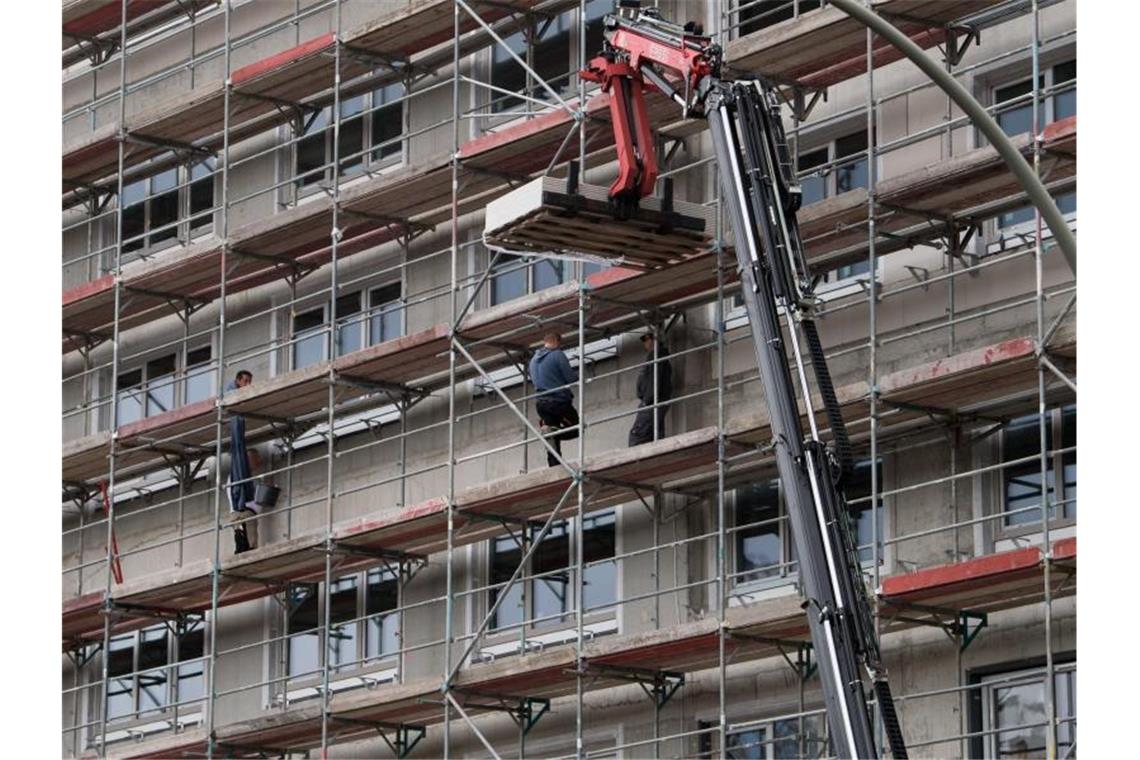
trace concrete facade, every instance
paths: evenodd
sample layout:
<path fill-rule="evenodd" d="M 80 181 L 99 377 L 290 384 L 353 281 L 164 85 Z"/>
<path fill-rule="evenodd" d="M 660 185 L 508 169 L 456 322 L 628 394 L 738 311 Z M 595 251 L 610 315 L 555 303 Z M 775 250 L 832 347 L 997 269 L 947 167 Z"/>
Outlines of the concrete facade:
<path fill-rule="evenodd" d="M 1036 411 L 1036 389 L 988 417 L 934 420 L 879 442 L 883 577 L 1042 542 L 1039 530 L 1002 527 L 1005 489 L 1000 469 L 947 481 L 949 475 L 1004 462 L 1002 434 L 981 435 L 995 424 Z M 455 390 L 455 419 L 449 419 L 449 391 L 434 391 L 403 416 L 369 428 L 338 417 L 332 474 L 331 521 L 384 516 L 447 493 L 449 434 L 454 434 L 456 490 L 544 467 L 544 450 L 497 397 L 467 380 Z M 1037 273 L 1032 255 L 987 258 L 1023 245 L 989 219 L 970 248 L 980 272 L 910 288 L 922 274 L 936 278 L 964 265 L 928 243 L 880 259 L 876 279 L 887 294 L 877 306 L 877 376 L 1037 332 Z M 660 494 L 614 507 L 616 567 L 612 607 L 585 615 L 600 635 L 631 636 L 717 615 L 716 478 L 686 495 Z M 215 475 L 228 473 L 228 455 L 206 458 L 196 478 L 180 487 L 167 470 L 117 484 L 116 533 L 124 575 L 131 580 L 214 556 Z M 964 651 L 938 628 L 923 627 L 887 634 L 882 643 L 896 696 L 952 689 L 983 675 L 1038 666 L 1046 653 L 1045 608 L 1038 602 L 990 614 L 987 627 Z M 585 750 L 620 757 L 690 757 L 718 751 L 715 731 L 701 739 L 692 732 L 719 722 L 719 675 L 716 669 L 687 674 L 684 687 L 658 711 L 636 684 L 591 692 L 584 698 Z M 284 707 L 286 690 L 307 698 L 318 678 L 286 679 L 286 613 L 279 598 L 267 598 L 223 608 L 211 622 L 218 649 L 216 725 L 257 718 Z M 230 295 L 225 303 L 224 382 L 241 367 L 260 381 L 293 370 L 290 334 L 294 316 L 329 303 L 330 266 L 291 284 L 282 280 Z M 401 282 L 404 335 L 448 322 L 452 278 L 449 222 L 404 243 L 386 243 L 337 264 L 342 296 Z M 395 678 L 404 682 L 442 675 L 447 558 L 435 554 L 399 591 L 401 652 L 332 674 L 331 681 Z M 222 42 L 222 13 L 210 11 L 193 27 L 183 22 L 129 54 L 127 115 L 223 78 L 221 56 L 178 67 Z M 258 446 L 283 493 L 259 527 L 263 546 L 326 528 L 330 478 L 324 427 L 300 437 L 290 454 L 280 441 Z M 636 404 L 635 379 L 644 356 L 635 330 L 597 339 L 598 357 L 586 365 L 585 456 L 623 448 Z M 705 303 L 685 310 L 668 337 L 678 402 L 666 418 L 670 434 L 718 424 L 716 308 Z M 730 731 L 763 728 L 769 741 L 780 717 L 823 709 L 817 677 L 802 682 L 781 657 L 727 665 L 724 687 Z M 291 203 L 292 158 L 284 126 L 231 146 L 229 229 L 269 217 Z M 966 734 L 986 731 L 987 704 L 950 692 L 899 702 L 900 721 L 917 757 L 990 756 L 989 738 L 972 745 Z M 821 331 L 837 387 L 868 380 L 870 307 L 858 277 L 825 286 Z M 63 361 L 64 442 L 110 429 L 111 342 L 87 354 L 67 353 Z M 214 301 L 183 322 L 174 314 L 122 333 L 117 350 L 120 376 L 158 357 L 208 345 L 217 368 L 220 308 Z M 450 67 L 416 80 L 404 116 L 407 132 L 396 166 L 418 166 L 452 151 Z M 992 102 L 994 88 L 1029 75 L 1030 16 L 1022 15 L 988 28 L 960 66 L 982 62 L 961 79 L 977 95 Z M 64 503 L 64 600 L 106 587 L 106 529 L 90 501 L 78 510 Z M 118 118 L 118 65 L 92 70 L 83 63 L 64 73 L 64 147 Z M 574 755 L 575 698 L 564 696 L 524 739 L 504 715 L 482 715 L 475 722 L 500 754 Z M 93 219 L 79 206 L 63 214 L 64 288 L 96 279 L 114 261 L 115 213 Z M 64 726 L 91 725 L 63 734 L 64 755 L 94 752 L 102 655 L 95 652 L 82 669 L 63 658 Z M 801 153 L 866 127 L 867 76 L 833 85 L 802 127 Z M 489 609 L 491 541 L 457 548 L 453 565 L 455 636 L 472 633 Z M 754 414 L 763 403 L 747 331 L 729 301 L 724 366 L 724 418 Z M 930 87 L 882 102 L 875 113 L 880 146 L 940 125 L 948 115 L 947 99 Z M 890 150 L 876 159 L 876 174 L 885 179 L 981 146 L 977 131 L 966 124 Z M 233 50 L 233 69 L 337 28 L 333 4 L 304 0 L 296 8 L 324 8 Z M 1040 13 L 1043 67 L 1075 59 L 1075 0 L 1045 7 Z M 489 264 L 490 254 L 479 243 L 482 212 L 459 217 L 458 294 L 462 299 Z M 785 526 L 778 577 L 730 583 L 730 605 L 796 593 Z M 1045 326 L 1063 314 L 1073 277 L 1054 248 L 1041 259 Z M 246 35 L 294 12 L 294 3 L 234 2 L 230 37 Z M 1048 643 L 1058 664 L 1075 659 L 1075 599 L 1054 601 Z M 108 739 L 161 736 L 170 708 L 110 721 Z M 716 177 L 707 163 L 676 174 L 677 198 L 712 202 Z M 874 70 L 877 99 L 923 83 L 915 67 L 904 61 Z M 340 27 L 346 30 L 390 10 L 392 4 L 343 0 Z M 480 741 L 462 720 L 452 722 L 450 752 L 463 758 L 488 756 Z M 390 757 L 393 753 L 381 739 L 330 747 L 329 757 Z M 552 647 L 573 637 L 573 610 L 562 620 L 527 629 Z M 674 167 L 712 155 L 707 134 L 688 137 Z M 486 81 L 492 60 L 486 48 L 462 60 L 463 74 Z M 506 659 L 519 630 L 488 634 L 481 649 Z M 411 757 L 442 756 L 442 729 L 432 725 Z M 771 467 L 730 473 L 729 489 L 775 478 Z M 615 169 L 609 162 L 587 169 L 584 182 L 607 185 Z M 458 96 L 465 109 L 485 102 L 486 93 L 464 82 Z M 490 119 L 467 119 L 460 124 L 460 142 L 480 135 Z M 692 4 L 662 2 L 665 17 L 693 16 Z M 734 532 L 727 542 L 730 573 L 742 570 Z M 1052 538 L 1075 535 L 1075 518 L 1053 524 Z M 715 28 L 718 3 L 701 4 L 707 28 Z M 761 757 L 784 757 L 789 745 L 763 745 Z M 1050 409 L 1069 402 L 1063 389 L 1049 390 Z M 505 393 L 518 399 L 529 387 L 507 379 Z M 228 528 L 222 528 L 221 557 L 234 552 Z M 582 262 L 567 262 L 567 282 L 582 275 Z M 474 300 L 477 310 L 492 306 L 487 286 Z M 191 727 L 201 704 L 179 708 Z M 729 493 L 725 503 L 730 527 L 736 498 Z M 214 181 L 215 206 L 221 198 L 221 173 Z M 218 211 L 206 236 L 221 230 Z M 533 400 L 521 407 L 534 418 Z"/>

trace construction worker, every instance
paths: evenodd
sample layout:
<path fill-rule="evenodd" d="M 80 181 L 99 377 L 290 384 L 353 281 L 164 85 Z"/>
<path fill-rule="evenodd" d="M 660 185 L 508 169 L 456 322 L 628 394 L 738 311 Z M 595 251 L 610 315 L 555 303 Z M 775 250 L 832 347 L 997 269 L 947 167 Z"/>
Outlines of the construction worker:
<path fill-rule="evenodd" d="M 543 336 L 543 346 L 536 351 L 529 364 L 530 377 L 539 395 L 536 401 L 536 408 L 541 421 L 541 431 L 556 452 L 561 456 L 561 441 L 578 438 L 578 430 L 563 430 L 579 425 L 579 415 L 573 405 L 573 392 L 569 385 L 578 381 L 578 374 L 571 366 L 561 347 L 561 335 L 555 331 Z M 547 459 L 550 466 L 558 465 L 558 459 L 548 450 Z"/>
<path fill-rule="evenodd" d="M 639 410 L 629 433 L 629 446 L 636 446 L 665 436 L 665 417 L 668 407 L 663 405 L 654 408 L 654 404 L 663 404 L 672 398 L 672 376 L 671 367 L 666 358 L 669 354 L 666 346 L 663 342 L 657 341 L 652 333 L 646 333 L 639 338 L 646 353 L 645 362 L 637 377 L 636 391 L 639 402 Z M 656 411 L 656 431 L 654 427 L 654 411 Z M 654 350 L 656 344 L 656 358 Z M 658 361 L 653 363 L 655 357 Z"/>
<path fill-rule="evenodd" d="M 229 419 L 230 437 L 230 485 L 229 490 L 231 505 L 230 521 L 234 524 L 235 555 L 257 547 L 257 522 L 254 518 L 259 512 L 255 499 L 256 487 L 252 479 L 253 468 L 250 464 L 259 464 L 259 458 L 256 451 L 250 451 L 246 445 L 245 419 L 242 415 L 234 414 Z M 252 373 L 246 370 L 239 370 L 232 383 L 227 385 L 226 392 L 235 391 L 251 384 L 253 378 Z"/>

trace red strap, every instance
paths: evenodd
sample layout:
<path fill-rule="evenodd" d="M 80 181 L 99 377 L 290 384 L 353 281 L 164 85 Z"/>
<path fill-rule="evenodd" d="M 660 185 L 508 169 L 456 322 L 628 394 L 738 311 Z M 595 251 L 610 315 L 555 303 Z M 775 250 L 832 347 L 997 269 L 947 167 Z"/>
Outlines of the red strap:
<path fill-rule="evenodd" d="M 111 571 L 116 584 L 123 584 L 123 576 L 117 539 L 112 523 L 111 534 Z M 103 500 L 103 506 L 109 520 L 112 520 L 112 504 L 109 494 L 108 485 L 106 481 L 100 481 L 100 489 Z"/>

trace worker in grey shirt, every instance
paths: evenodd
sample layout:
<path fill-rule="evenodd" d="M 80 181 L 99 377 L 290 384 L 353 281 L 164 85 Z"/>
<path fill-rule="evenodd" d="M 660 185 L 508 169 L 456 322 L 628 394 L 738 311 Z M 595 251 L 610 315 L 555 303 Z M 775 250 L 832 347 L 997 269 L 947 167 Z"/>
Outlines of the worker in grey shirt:
<path fill-rule="evenodd" d="M 561 335 L 557 332 L 549 332 L 543 338 L 543 346 L 536 351 L 529 364 L 529 374 L 538 394 L 536 408 L 542 424 L 544 436 L 548 438 L 553 449 L 561 456 L 561 442 L 578 438 L 579 415 L 573 405 L 573 390 L 568 386 L 578 381 L 578 374 L 571 366 L 561 347 Z M 558 459 L 548 450 L 547 459 L 550 466 L 558 465 Z"/>

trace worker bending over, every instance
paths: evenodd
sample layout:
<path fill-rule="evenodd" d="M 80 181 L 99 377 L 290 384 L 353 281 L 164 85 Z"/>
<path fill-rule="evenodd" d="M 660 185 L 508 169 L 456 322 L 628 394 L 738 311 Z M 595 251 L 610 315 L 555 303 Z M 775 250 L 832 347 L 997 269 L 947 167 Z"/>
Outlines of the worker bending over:
<path fill-rule="evenodd" d="M 561 456 L 561 442 L 578 438 L 579 415 L 573 405 L 573 391 L 568 386 L 578 381 L 578 374 L 571 366 L 561 347 L 561 334 L 551 331 L 543 337 L 543 346 L 536 351 L 529 364 L 529 374 L 538 394 L 536 408 L 542 424 L 541 431 L 556 452 Z M 559 459 L 548 450 L 547 459 L 550 466 L 558 465 Z"/>

